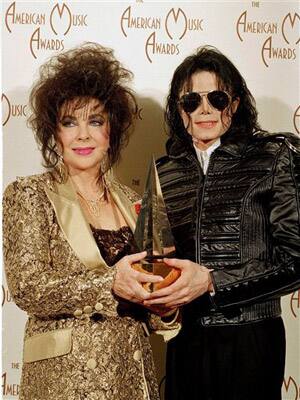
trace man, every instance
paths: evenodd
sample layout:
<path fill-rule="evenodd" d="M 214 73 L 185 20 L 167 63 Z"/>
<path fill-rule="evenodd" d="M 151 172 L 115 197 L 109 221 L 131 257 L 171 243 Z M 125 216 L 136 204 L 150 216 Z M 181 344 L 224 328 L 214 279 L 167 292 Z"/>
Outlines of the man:
<path fill-rule="evenodd" d="M 285 360 L 285 333 L 281 316 L 280 297 L 300 287 L 300 140 L 292 134 L 272 134 L 259 130 L 254 100 L 242 76 L 230 60 L 213 47 L 203 47 L 182 62 L 174 73 L 167 103 L 166 116 L 170 137 L 167 143 L 167 156 L 158 161 L 158 171 L 169 217 L 176 243 L 177 259 L 165 260 L 166 264 L 181 269 L 181 277 L 171 286 L 153 293 L 150 300 L 144 301 L 147 306 L 161 305 L 174 308 L 182 305 L 182 329 L 178 336 L 169 342 L 167 356 L 166 400 L 280 400 Z"/>

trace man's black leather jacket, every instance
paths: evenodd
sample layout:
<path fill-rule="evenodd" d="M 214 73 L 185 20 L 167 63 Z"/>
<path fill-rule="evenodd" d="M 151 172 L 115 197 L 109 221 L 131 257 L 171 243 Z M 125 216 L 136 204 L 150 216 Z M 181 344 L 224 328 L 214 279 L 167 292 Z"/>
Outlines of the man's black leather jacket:
<path fill-rule="evenodd" d="M 158 160 L 157 165 L 163 194 L 176 243 L 177 257 L 191 260 L 213 269 L 212 276 L 215 292 L 214 297 L 207 294 L 198 298 L 183 308 L 183 322 L 190 321 L 207 325 L 220 324 L 246 323 L 267 318 L 273 318 L 281 315 L 280 296 L 292 292 L 300 287 L 300 140 L 296 135 L 284 133 L 274 134 L 259 132 L 253 135 L 234 135 L 229 132 L 221 137 L 221 144 L 211 155 L 207 172 L 205 177 L 198 162 L 191 142 L 176 138 L 169 139 L 167 146 L 168 155 Z"/>

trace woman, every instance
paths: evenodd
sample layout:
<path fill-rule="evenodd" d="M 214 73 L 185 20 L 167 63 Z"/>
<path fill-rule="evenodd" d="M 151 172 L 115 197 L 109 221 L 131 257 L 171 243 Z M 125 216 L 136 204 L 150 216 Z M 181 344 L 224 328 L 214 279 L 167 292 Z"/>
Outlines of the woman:
<path fill-rule="evenodd" d="M 137 303 L 149 297 L 140 282 L 157 282 L 161 279 L 134 271 L 131 264 L 142 259 L 146 255 L 135 251 L 132 232 L 136 217 L 134 204 L 138 197 L 130 189 L 109 178 L 107 172 L 119 159 L 122 147 L 126 144 L 136 111 L 136 101 L 130 89 L 125 86 L 131 75 L 114 57 L 112 51 L 96 44 L 87 44 L 54 57 L 41 67 L 39 80 L 35 83 L 30 96 L 32 111 L 30 122 L 41 150 L 48 173 L 18 179 L 7 187 L 4 197 L 4 256 L 8 285 L 16 304 L 28 314 L 24 343 L 23 365 L 20 400 L 79 400 L 83 399 L 96 400 L 155 400 L 159 399 L 151 350 L 146 332 L 144 308 L 130 307 L 127 302 L 119 303 L 119 296 Z"/>
<path fill-rule="evenodd" d="M 259 130 L 254 100 L 243 78 L 232 62 L 215 48 L 203 47 L 182 62 L 174 73 L 167 102 L 166 117 L 170 135 L 167 145 L 168 155 L 158 162 L 158 171 L 169 217 L 176 243 L 178 259 L 164 260 L 169 265 L 181 269 L 181 276 L 173 285 L 153 293 L 151 299 L 144 302 L 148 305 L 182 306 L 182 331 L 168 344 L 167 363 L 166 400 L 280 400 L 284 374 L 285 354 L 285 332 L 281 316 L 280 297 L 300 287 L 300 140 L 295 135 L 286 133 L 274 134 Z"/>

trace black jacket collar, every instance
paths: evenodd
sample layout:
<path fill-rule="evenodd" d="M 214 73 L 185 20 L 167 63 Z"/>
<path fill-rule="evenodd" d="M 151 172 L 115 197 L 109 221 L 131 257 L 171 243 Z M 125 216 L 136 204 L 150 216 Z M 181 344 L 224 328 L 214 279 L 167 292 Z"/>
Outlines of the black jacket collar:
<path fill-rule="evenodd" d="M 233 156 L 240 157 L 244 152 L 246 148 L 247 144 L 252 136 L 252 134 L 234 132 L 234 131 L 229 129 L 225 134 L 221 136 L 221 145 L 215 151 L 228 153 Z M 170 158 L 185 158 L 191 155 L 195 156 L 195 152 L 190 135 L 185 134 L 184 137 L 180 137 L 176 136 L 169 138 L 166 144 L 167 155 L 168 154 Z"/>

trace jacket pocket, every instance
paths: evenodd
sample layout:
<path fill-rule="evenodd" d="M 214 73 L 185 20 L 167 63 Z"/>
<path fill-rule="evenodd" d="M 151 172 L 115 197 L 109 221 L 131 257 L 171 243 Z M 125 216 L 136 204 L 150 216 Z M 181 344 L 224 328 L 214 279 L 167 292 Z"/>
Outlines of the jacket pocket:
<path fill-rule="evenodd" d="M 70 353 L 72 346 L 72 328 L 68 328 L 66 329 L 60 329 L 39 334 L 33 336 L 28 338 L 24 340 L 23 361 L 24 363 L 28 363 L 60 356 Z"/>

